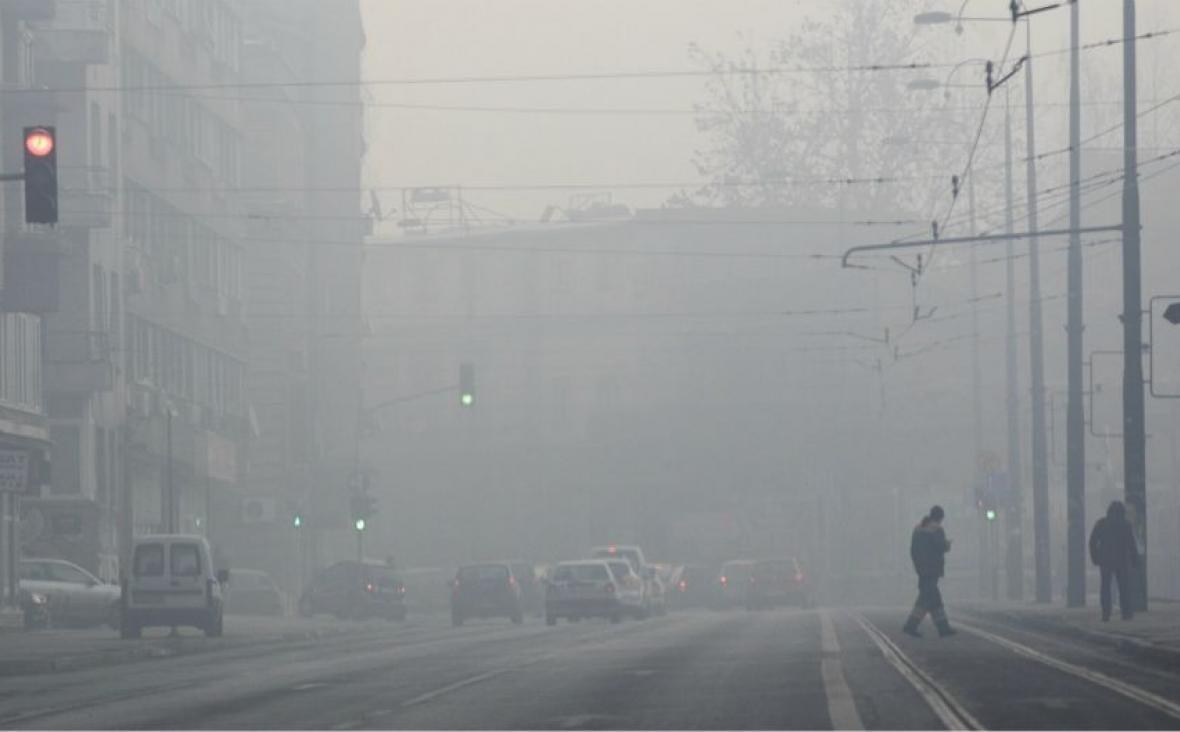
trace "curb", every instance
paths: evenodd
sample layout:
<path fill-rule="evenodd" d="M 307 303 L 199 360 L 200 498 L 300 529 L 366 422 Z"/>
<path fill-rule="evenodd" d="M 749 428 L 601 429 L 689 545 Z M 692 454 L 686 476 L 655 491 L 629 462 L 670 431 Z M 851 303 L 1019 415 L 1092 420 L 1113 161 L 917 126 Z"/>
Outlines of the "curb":
<path fill-rule="evenodd" d="M 292 631 L 275 636 L 253 639 L 238 637 L 229 639 L 230 642 L 202 643 L 199 638 L 182 639 L 178 642 L 165 641 L 166 645 L 156 643 L 44 658 L 8 658 L 0 666 L 0 677 L 40 675 L 77 671 L 149 660 L 154 660 L 216 652 L 221 650 L 273 646 L 302 642 L 314 642 L 359 633 L 359 628 L 343 627 L 339 629 L 318 629 L 303 631 Z M 185 643 L 186 639 L 197 642 Z"/>
<path fill-rule="evenodd" d="M 1030 626 L 1046 632 L 1066 635 L 1114 648 L 1124 653 L 1167 664 L 1180 664 L 1180 650 L 1167 647 L 1148 641 L 1117 633 L 1091 630 L 1060 622 L 1033 617 L 1008 610 L 997 611 L 1006 618 L 1019 624 Z"/>

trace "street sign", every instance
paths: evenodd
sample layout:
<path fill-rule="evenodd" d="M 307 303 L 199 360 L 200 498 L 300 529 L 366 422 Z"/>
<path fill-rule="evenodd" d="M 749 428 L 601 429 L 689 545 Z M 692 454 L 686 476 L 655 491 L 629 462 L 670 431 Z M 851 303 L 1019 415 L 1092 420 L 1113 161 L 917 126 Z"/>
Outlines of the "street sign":
<path fill-rule="evenodd" d="M 24 493 L 27 488 L 29 469 L 29 459 L 30 455 L 27 450 L 11 449 L 0 449 L 0 492 L 9 492 Z"/>
<path fill-rule="evenodd" d="M 1180 324 L 1180 302 L 1174 302 L 1166 307 L 1163 313 L 1163 316 L 1165 320 L 1174 325 Z"/>

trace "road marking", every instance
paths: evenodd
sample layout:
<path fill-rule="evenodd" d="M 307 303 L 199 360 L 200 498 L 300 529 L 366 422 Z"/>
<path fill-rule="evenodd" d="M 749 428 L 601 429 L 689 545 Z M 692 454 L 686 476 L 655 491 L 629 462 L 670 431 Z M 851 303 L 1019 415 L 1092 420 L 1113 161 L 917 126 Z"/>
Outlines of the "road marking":
<path fill-rule="evenodd" d="M 820 613 L 821 629 L 821 671 L 830 719 L 835 730 L 861 730 L 865 728 L 857 710 L 852 693 L 843 674 L 838 641 L 830 615 L 825 611 Z"/>
<path fill-rule="evenodd" d="M 416 706 L 457 690 L 488 680 L 507 673 L 510 669 L 498 669 L 464 679 L 432 691 L 425 693 L 402 702 L 401 708 Z"/>
<path fill-rule="evenodd" d="M 982 730 L 986 728 L 957 701 L 954 697 L 922 670 L 897 647 L 891 640 L 862 615 L 858 614 L 853 617 L 878 647 L 888 662 L 893 665 L 923 698 L 931 709 L 949 730 Z"/>
<path fill-rule="evenodd" d="M 1051 656 L 1025 645 L 974 626 L 960 622 L 959 626 L 968 632 L 997 644 L 1017 654 L 1036 661 L 1055 669 L 1088 681 L 1124 696 L 1132 700 L 1180 720 L 1180 705 L 1162 697 L 1102 673 Z"/>

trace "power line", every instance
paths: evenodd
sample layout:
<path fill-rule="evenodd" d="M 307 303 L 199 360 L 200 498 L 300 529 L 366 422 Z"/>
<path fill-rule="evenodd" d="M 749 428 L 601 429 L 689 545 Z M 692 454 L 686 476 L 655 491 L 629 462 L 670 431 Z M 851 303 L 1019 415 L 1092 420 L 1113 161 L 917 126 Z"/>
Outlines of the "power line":
<path fill-rule="evenodd" d="M 911 62 L 907 63 L 878 63 L 847 65 L 788 66 L 766 67 L 737 67 L 718 69 L 647 70 L 550 74 L 500 75 L 472 75 L 428 77 L 408 77 L 366 80 L 311 80 L 260 82 L 228 82 L 195 84 L 121 85 L 62 87 L 49 89 L 0 89 L 0 94 L 189 91 L 212 91 L 224 89 L 339 88 L 386 86 L 416 86 L 491 83 L 560 82 L 606 80 L 684 78 L 707 77 L 719 75 L 766 75 L 871 72 L 891 72 L 948 69 L 959 64 L 952 62 Z M 1138 35 L 1135 40 L 1148 40 L 1165 37 L 1180 31 L 1176 29 L 1163 29 Z M 1117 45 L 1124 42 L 1122 38 L 1109 38 L 1079 47 L 1089 50 Z M 1057 49 L 1033 55 L 1037 57 L 1067 54 L 1070 49 Z"/>

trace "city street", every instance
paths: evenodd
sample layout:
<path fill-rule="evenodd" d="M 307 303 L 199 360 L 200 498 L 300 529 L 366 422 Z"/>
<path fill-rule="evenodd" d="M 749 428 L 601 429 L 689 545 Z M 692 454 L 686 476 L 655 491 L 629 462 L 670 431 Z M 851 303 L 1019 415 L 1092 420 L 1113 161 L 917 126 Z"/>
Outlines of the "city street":
<path fill-rule="evenodd" d="M 899 633 L 902 609 L 690 613 L 616 626 L 592 620 L 550 628 L 531 618 L 523 628 L 492 620 L 453 629 L 440 617 L 412 619 L 404 624 L 355 624 L 345 633 L 250 644 L 230 626 L 216 650 L 75 671 L 7 677 L 0 689 L 0 726 L 7 728 L 491 728 L 599 729 L 604 728 L 1173 728 L 1180 724 L 1180 666 L 1149 663 L 1066 636 L 1020 628 L 1000 613 L 958 613 L 959 636 L 939 640 L 927 626 L 926 639 L 911 639 Z"/>

